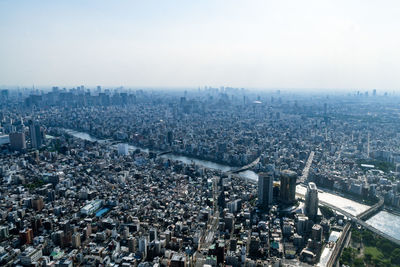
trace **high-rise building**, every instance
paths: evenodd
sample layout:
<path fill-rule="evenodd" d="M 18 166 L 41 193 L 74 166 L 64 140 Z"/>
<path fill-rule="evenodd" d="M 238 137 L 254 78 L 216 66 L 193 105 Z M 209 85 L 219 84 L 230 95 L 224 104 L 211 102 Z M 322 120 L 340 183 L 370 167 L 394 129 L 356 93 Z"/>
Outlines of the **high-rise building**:
<path fill-rule="evenodd" d="M 136 242 L 136 238 L 132 237 L 131 236 L 128 240 L 128 244 L 129 252 L 133 253 L 136 252 L 136 246 L 137 246 Z"/>
<path fill-rule="evenodd" d="M 157 241 L 157 229 L 155 228 L 153 228 L 149 230 L 149 238 L 150 242 L 155 241 Z"/>
<path fill-rule="evenodd" d="M 129 145 L 125 143 L 122 143 L 118 144 L 118 155 L 126 156 L 129 155 L 128 146 Z"/>
<path fill-rule="evenodd" d="M 323 234 L 323 230 L 321 226 L 322 225 L 316 224 L 314 224 L 312 228 L 312 238 L 314 241 L 321 242 L 322 240 Z"/>
<path fill-rule="evenodd" d="M 0 237 L 1 239 L 6 238 L 10 237 L 9 236 L 9 227 L 7 226 L 1 226 L 0 229 Z"/>
<path fill-rule="evenodd" d="M 36 198 L 32 200 L 32 206 L 35 210 L 40 211 L 42 210 L 44 206 L 44 202 L 42 197 L 36 197 Z"/>
<path fill-rule="evenodd" d="M 42 139 L 40 127 L 41 126 L 36 123 L 31 121 L 29 125 L 30 136 L 31 140 L 31 144 L 32 148 L 40 148 L 42 144 Z"/>
<path fill-rule="evenodd" d="M 273 176 L 272 174 L 264 173 L 259 173 L 258 184 L 258 203 L 259 207 L 264 208 L 266 208 L 272 204 L 273 196 Z"/>
<path fill-rule="evenodd" d="M 79 248 L 81 245 L 81 238 L 79 233 L 74 233 L 72 236 L 72 247 L 75 248 Z"/>
<path fill-rule="evenodd" d="M 26 149 L 26 145 L 25 134 L 21 132 L 15 132 L 9 134 L 10 145 L 12 150 L 21 151 L 22 151 Z"/>
<path fill-rule="evenodd" d="M 143 259 L 146 259 L 147 257 L 147 249 L 148 251 L 147 244 L 147 238 L 145 237 L 141 237 L 139 240 L 139 247 L 138 249 L 140 253 L 141 251 Z"/>
<path fill-rule="evenodd" d="M 280 177 L 281 182 L 280 189 L 280 199 L 283 203 L 287 204 L 291 204 L 295 202 L 296 185 L 297 175 L 294 171 L 288 170 L 283 170 L 281 173 L 281 179 Z"/>
<path fill-rule="evenodd" d="M 308 217 L 312 219 L 313 219 L 317 216 L 318 208 L 318 192 L 315 183 L 311 182 L 308 185 L 306 194 L 305 199 L 305 212 Z"/>

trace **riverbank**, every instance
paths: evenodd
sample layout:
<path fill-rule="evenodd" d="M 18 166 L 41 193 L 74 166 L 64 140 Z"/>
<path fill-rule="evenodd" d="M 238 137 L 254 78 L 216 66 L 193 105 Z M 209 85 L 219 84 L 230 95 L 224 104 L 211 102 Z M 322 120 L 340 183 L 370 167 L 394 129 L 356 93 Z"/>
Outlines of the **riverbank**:
<path fill-rule="evenodd" d="M 194 158 L 189 157 L 182 155 L 178 155 L 174 153 L 169 153 L 160 156 L 160 157 L 176 161 L 180 161 L 186 164 L 192 164 L 194 163 L 201 166 L 212 169 L 221 171 L 222 172 L 229 172 L 238 168 L 239 167 L 234 167 L 210 161 Z M 75 130 L 71 129 L 59 128 L 66 133 L 74 137 L 92 142 L 103 142 L 107 140 L 102 140 L 87 133 L 83 132 L 79 132 Z M 258 176 L 255 172 L 248 170 L 235 174 L 243 178 L 248 179 L 252 181 L 258 181 Z M 138 149 L 147 153 L 153 152 L 154 153 L 161 153 L 161 151 L 154 150 L 152 151 L 146 148 L 143 148 L 132 145 L 128 145 L 129 150 L 134 150 Z M 116 144 L 112 145 L 116 147 Z"/>
<path fill-rule="evenodd" d="M 92 133 L 80 132 L 80 130 L 69 129 L 63 128 L 59 128 L 71 135 L 78 134 L 83 136 L 78 137 L 92 142 L 106 142 L 109 140 L 117 142 L 126 143 L 133 148 L 142 150 L 148 153 L 152 152 L 158 154 L 166 152 L 155 148 L 149 147 L 142 147 L 137 144 L 127 142 L 124 140 L 118 140 L 120 141 L 110 139 L 106 137 L 97 136 Z M 201 156 L 188 153 L 183 153 L 176 151 L 171 151 L 171 153 L 176 156 L 186 157 L 198 160 L 207 161 L 215 163 L 222 165 L 229 166 L 232 170 L 241 168 L 242 166 L 237 165 L 230 162 L 222 161 L 217 159 L 205 157 L 201 157 Z M 251 163 L 258 158 L 255 158 L 242 165 L 245 166 Z"/>

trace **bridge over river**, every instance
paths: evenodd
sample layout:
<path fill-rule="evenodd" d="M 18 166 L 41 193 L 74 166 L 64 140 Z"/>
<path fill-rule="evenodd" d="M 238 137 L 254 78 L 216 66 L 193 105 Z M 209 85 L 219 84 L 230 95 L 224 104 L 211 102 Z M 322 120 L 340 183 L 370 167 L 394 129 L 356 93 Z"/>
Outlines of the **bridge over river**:
<path fill-rule="evenodd" d="M 259 163 L 261 156 L 260 156 L 252 162 L 247 165 L 244 166 L 235 170 L 231 170 L 230 173 L 237 173 L 242 172 L 248 170 L 252 168 Z"/>

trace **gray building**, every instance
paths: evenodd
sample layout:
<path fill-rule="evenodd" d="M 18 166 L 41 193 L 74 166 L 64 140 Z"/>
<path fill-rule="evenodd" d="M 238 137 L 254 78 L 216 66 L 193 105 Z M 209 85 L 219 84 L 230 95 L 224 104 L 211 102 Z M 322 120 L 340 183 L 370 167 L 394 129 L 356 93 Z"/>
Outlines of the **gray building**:
<path fill-rule="evenodd" d="M 308 217 L 313 219 L 317 216 L 318 210 L 318 192 L 315 183 L 311 182 L 308 185 L 306 194 L 305 199 L 305 212 Z"/>
<path fill-rule="evenodd" d="M 36 124 L 35 122 L 31 122 L 29 126 L 30 137 L 31 139 L 31 144 L 32 148 L 40 148 L 42 144 L 42 138 L 41 134 L 40 125 Z"/>
<path fill-rule="evenodd" d="M 265 173 L 259 173 L 258 186 L 258 204 L 260 208 L 266 208 L 272 204 L 273 196 L 273 177 L 271 174 Z"/>
<path fill-rule="evenodd" d="M 294 203 L 295 201 L 296 183 L 297 177 L 297 173 L 293 171 L 289 170 L 283 170 L 281 173 L 281 179 L 280 177 L 281 182 L 280 189 L 280 199 L 283 203 L 290 204 Z"/>
<path fill-rule="evenodd" d="M 10 145 L 12 150 L 21 151 L 26 149 L 26 145 L 25 134 L 23 133 L 15 132 L 9 134 Z"/>

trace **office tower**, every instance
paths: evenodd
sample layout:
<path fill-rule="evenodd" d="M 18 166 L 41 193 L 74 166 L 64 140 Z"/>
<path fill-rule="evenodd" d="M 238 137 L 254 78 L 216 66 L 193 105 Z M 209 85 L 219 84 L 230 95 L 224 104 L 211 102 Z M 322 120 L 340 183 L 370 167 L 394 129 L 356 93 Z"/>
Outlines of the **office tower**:
<path fill-rule="evenodd" d="M 25 229 L 19 232 L 20 238 L 20 240 L 21 244 L 31 244 L 33 241 L 33 233 L 32 229 Z"/>
<path fill-rule="evenodd" d="M 266 208 L 272 204 L 273 196 L 273 177 L 271 174 L 265 173 L 259 173 L 258 186 L 258 203 L 259 207 L 264 208 Z"/>
<path fill-rule="evenodd" d="M 136 243 L 136 239 L 134 237 L 130 237 L 128 240 L 128 244 L 129 252 L 132 253 L 136 252 L 136 248 L 137 244 Z"/>
<path fill-rule="evenodd" d="M 280 198 L 281 202 L 285 203 L 286 204 L 292 204 L 295 202 L 296 182 L 297 178 L 297 174 L 293 171 L 287 170 L 283 170 L 281 173 Z"/>
<path fill-rule="evenodd" d="M 40 148 L 42 144 L 42 139 L 41 135 L 40 126 L 36 123 L 31 121 L 29 125 L 30 136 L 31 140 L 31 144 L 32 148 Z"/>
<path fill-rule="evenodd" d="M 167 140 L 168 144 L 170 144 L 171 145 L 173 141 L 173 132 L 172 131 L 168 131 L 167 136 Z"/>
<path fill-rule="evenodd" d="M 319 242 L 323 241 L 322 240 L 323 234 L 323 230 L 321 226 L 322 225 L 316 224 L 314 224 L 312 228 L 312 240 Z"/>
<path fill-rule="evenodd" d="M 305 198 L 305 211 L 306 215 L 310 218 L 313 219 L 317 216 L 318 208 L 318 192 L 315 183 L 312 182 L 308 184 L 307 190 Z"/>
<path fill-rule="evenodd" d="M 153 228 L 149 230 L 149 234 L 150 242 L 155 241 L 157 241 L 157 229 Z"/>
<path fill-rule="evenodd" d="M 79 233 L 74 233 L 72 236 L 72 247 L 75 248 L 79 248 L 81 245 L 81 238 Z"/>
<path fill-rule="evenodd" d="M 125 156 L 129 155 L 128 146 L 128 144 L 123 143 L 119 143 L 121 144 L 118 144 L 118 155 L 122 155 Z"/>
<path fill-rule="evenodd" d="M 10 133 L 9 136 L 11 149 L 17 151 L 22 151 L 26 149 L 26 147 L 25 134 L 23 133 L 16 132 L 14 133 Z"/>
<path fill-rule="evenodd" d="M 139 249 L 138 249 L 142 254 L 142 258 L 145 259 L 147 258 L 147 241 L 146 237 L 141 237 L 139 240 Z"/>

